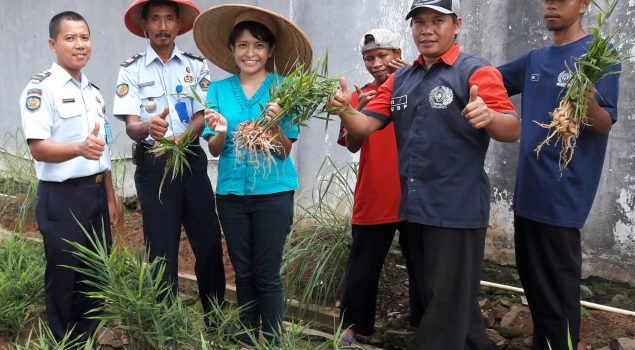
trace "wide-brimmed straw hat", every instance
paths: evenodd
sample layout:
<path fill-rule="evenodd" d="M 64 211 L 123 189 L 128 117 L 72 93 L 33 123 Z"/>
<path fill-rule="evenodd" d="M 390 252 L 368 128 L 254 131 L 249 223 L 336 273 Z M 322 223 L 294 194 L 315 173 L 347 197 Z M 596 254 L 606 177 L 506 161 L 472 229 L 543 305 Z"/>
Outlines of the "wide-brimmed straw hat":
<path fill-rule="evenodd" d="M 145 37 L 144 30 L 143 31 L 144 20 L 142 17 L 142 10 L 145 4 L 154 1 L 152 0 L 136 0 L 130 5 L 128 7 L 125 12 L 124 19 L 125 24 L 129 31 L 138 36 Z M 176 3 L 179 7 L 179 16 L 181 23 L 181 27 L 178 33 L 180 35 L 187 32 L 192 29 L 195 20 L 200 11 L 197 5 L 188 0 L 168 0 L 169 2 Z"/>
<path fill-rule="evenodd" d="M 272 11 L 255 6 L 238 4 L 226 4 L 213 7 L 200 14 L 194 24 L 193 34 L 195 42 L 199 50 L 209 60 L 221 69 L 233 74 L 237 73 L 239 69 L 227 44 L 231 32 L 236 24 L 246 21 L 252 21 L 260 23 L 269 29 L 276 39 L 273 55 L 267 64 L 267 69 L 273 72 L 274 64 L 279 74 L 285 75 L 292 70 L 295 62 L 304 63 L 307 68 L 311 65 L 313 49 L 305 33 L 296 25 L 282 16 Z"/>

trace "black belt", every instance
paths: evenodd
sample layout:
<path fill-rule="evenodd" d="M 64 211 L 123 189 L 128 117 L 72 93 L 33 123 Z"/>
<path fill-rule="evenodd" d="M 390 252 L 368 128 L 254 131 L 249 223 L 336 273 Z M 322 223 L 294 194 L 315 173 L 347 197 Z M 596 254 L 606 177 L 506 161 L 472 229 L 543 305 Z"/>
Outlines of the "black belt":
<path fill-rule="evenodd" d="M 60 182 L 42 181 L 43 182 L 53 184 L 72 184 L 76 185 L 83 184 L 100 184 L 104 182 L 106 174 L 103 172 L 88 176 L 81 177 L 68 179 L 64 181 Z"/>

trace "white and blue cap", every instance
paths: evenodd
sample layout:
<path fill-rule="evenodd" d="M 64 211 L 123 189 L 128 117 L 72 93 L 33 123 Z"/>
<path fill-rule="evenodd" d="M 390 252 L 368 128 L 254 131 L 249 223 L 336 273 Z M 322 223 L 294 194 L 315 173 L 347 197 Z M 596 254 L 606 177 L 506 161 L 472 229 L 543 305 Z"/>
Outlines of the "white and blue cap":
<path fill-rule="evenodd" d="M 381 28 L 375 28 L 368 31 L 361 39 L 359 48 L 362 55 L 363 54 L 368 51 L 376 49 L 399 49 L 400 47 L 399 40 L 396 34 L 389 30 Z"/>
<path fill-rule="evenodd" d="M 414 0 L 408 13 L 405 19 L 407 20 L 411 18 L 416 10 L 423 8 L 429 8 L 444 14 L 452 14 L 459 15 L 460 5 L 459 0 Z"/>

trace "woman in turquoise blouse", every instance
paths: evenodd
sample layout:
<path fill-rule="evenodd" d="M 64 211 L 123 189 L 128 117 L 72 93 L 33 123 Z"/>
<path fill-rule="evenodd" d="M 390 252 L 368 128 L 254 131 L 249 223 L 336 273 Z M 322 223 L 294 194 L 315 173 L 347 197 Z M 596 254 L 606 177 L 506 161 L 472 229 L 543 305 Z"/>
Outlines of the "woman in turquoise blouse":
<path fill-rule="evenodd" d="M 289 155 L 299 132 L 298 127 L 289 127 L 289 116 L 283 117 L 279 126 L 283 131 L 273 141 L 277 146 L 270 164 L 259 154 L 261 166 L 255 166 L 244 149 L 235 150 L 233 134 L 241 122 L 257 120 L 262 108 L 267 108 L 269 118 L 280 112 L 280 106 L 270 101 L 270 88 L 280 80 L 272 71 L 274 56 L 277 62 L 294 62 L 297 58 L 310 62 L 310 45 L 303 34 L 299 28 L 273 12 L 247 5 L 221 5 L 207 11 L 198 18 L 194 33 L 198 47 L 216 65 L 235 74 L 229 78 L 212 83 L 209 87 L 207 97 L 208 109 L 205 113 L 208 126 L 202 136 L 207 139 L 211 154 L 219 157 L 218 179 L 216 197 L 218 212 L 234 270 L 238 304 L 245 309 L 241 312 L 241 323 L 257 332 L 261 327 L 265 337 L 273 346 L 281 329 L 284 310 L 284 292 L 280 277 L 280 269 L 284 244 L 292 223 L 294 191 L 298 189 L 298 179 L 294 164 Z M 231 26 L 225 48 L 213 43 L 211 37 L 201 35 L 211 31 L 212 26 Z M 290 39 L 287 32 L 297 30 L 301 35 Z M 251 339 L 241 339 L 245 346 L 252 346 Z M 309 56 L 297 57 L 302 50 Z M 226 57 L 219 57 L 219 52 L 225 52 Z M 295 52 L 295 58 L 287 53 Z"/>

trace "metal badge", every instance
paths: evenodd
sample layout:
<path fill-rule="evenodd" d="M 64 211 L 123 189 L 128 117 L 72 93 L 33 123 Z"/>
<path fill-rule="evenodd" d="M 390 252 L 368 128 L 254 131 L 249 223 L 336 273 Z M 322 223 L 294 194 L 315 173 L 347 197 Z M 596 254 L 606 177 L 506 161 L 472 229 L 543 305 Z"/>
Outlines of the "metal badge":
<path fill-rule="evenodd" d="M 188 66 L 186 66 L 186 71 L 187 73 L 191 73 L 191 68 Z"/>
<path fill-rule="evenodd" d="M 146 112 L 151 113 L 155 112 L 157 108 L 157 106 L 156 102 L 151 99 L 151 100 L 146 103 L 145 108 Z"/>

